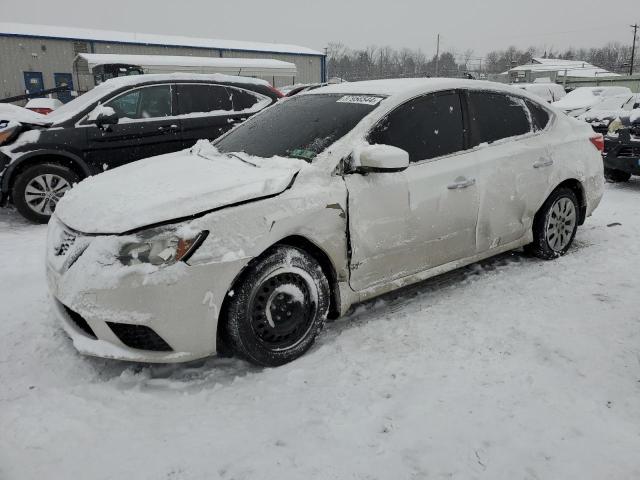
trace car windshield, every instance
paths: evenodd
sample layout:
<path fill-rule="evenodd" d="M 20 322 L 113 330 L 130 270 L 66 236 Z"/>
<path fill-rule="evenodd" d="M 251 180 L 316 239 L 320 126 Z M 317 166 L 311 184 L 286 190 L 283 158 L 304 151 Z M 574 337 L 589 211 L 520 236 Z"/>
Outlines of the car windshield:
<path fill-rule="evenodd" d="M 327 94 L 303 94 L 280 102 L 242 124 L 213 144 L 223 153 L 240 152 L 265 158 L 279 156 L 304 159 L 309 162 L 329 146 L 349 132 L 382 101 L 382 96 Z"/>
<path fill-rule="evenodd" d="M 631 95 L 618 95 L 611 97 L 607 97 L 601 102 L 592 107 L 593 110 L 614 110 L 619 109 L 631 99 Z"/>

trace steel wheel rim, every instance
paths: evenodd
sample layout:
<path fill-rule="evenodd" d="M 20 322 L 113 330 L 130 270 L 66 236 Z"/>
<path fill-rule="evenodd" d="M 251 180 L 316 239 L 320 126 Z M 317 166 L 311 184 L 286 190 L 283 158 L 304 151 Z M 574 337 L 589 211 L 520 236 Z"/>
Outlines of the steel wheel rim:
<path fill-rule="evenodd" d="M 569 245 L 577 222 L 577 212 L 573 201 L 567 197 L 561 197 L 552 206 L 547 217 L 545 228 L 546 241 L 550 248 L 556 252 L 561 252 Z"/>
<path fill-rule="evenodd" d="M 272 351 L 281 351 L 295 347 L 305 338 L 312 327 L 316 315 L 317 305 L 314 299 L 317 298 L 317 288 L 305 272 L 300 274 L 288 269 L 274 272 L 261 280 L 259 286 L 250 300 L 250 308 L 249 312 L 251 328 L 259 342 Z"/>
<path fill-rule="evenodd" d="M 29 208 L 35 212 L 42 215 L 51 215 L 60 199 L 71 187 L 70 183 L 61 176 L 54 174 L 42 174 L 31 179 L 25 188 L 24 199 Z"/>

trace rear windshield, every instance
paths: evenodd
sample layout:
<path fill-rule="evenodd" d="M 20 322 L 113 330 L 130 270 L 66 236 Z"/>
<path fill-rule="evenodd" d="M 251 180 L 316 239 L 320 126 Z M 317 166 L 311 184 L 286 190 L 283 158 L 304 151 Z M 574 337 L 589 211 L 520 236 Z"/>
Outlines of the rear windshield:
<path fill-rule="evenodd" d="M 215 146 L 223 153 L 240 152 L 266 158 L 277 156 L 299 158 L 310 161 L 329 146 L 353 129 L 362 119 L 378 106 L 383 97 L 374 96 L 329 94 L 307 94 L 293 97 L 280 102 L 247 121 L 216 142 Z"/>

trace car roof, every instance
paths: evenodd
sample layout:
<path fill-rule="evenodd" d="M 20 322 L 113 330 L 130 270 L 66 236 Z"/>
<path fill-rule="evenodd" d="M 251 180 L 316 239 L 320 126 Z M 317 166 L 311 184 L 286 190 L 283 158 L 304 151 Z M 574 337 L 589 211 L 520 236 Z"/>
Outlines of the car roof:
<path fill-rule="evenodd" d="M 173 74 L 147 74 L 118 77 L 106 80 L 87 92 L 68 103 L 55 110 L 47 116 L 48 124 L 58 125 L 71 120 L 87 108 L 99 101 L 126 88 L 147 85 L 155 83 L 186 82 L 208 82 L 241 86 L 255 85 L 257 91 L 266 95 L 270 84 L 263 80 L 252 78 L 218 74 L 171 73 Z"/>
<path fill-rule="evenodd" d="M 119 89 L 119 88 L 141 84 L 156 82 L 196 81 L 204 81 L 208 82 L 225 83 L 252 84 L 263 86 L 269 86 L 270 84 L 264 80 L 249 77 L 245 77 L 222 74 L 205 74 L 183 73 L 172 73 L 170 74 L 146 74 L 117 77 L 109 79 L 101 83 L 99 87 L 106 86 L 111 89 Z"/>
<path fill-rule="evenodd" d="M 357 94 L 391 96 L 405 96 L 413 93 L 418 94 L 427 92 L 461 88 L 500 91 L 507 93 L 522 93 L 522 89 L 517 89 L 508 85 L 499 83 L 477 80 L 442 78 L 413 78 L 411 79 L 392 79 L 351 82 L 330 85 L 302 93 L 306 95 L 329 94 Z"/>

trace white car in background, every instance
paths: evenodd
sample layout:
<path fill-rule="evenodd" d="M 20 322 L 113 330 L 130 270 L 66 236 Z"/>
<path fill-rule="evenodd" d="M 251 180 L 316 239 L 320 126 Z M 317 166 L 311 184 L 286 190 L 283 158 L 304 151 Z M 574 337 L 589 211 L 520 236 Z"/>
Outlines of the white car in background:
<path fill-rule="evenodd" d="M 535 83 L 519 84 L 515 83 L 513 86 L 529 92 L 543 99 L 548 103 L 552 103 L 560 100 L 566 96 L 566 93 L 562 85 L 554 83 Z"/>
<path fill-rule="evenodd" d="M 569 93 L 562 99 L 553 103 L 553 106 L 562 110 L 568 115 L 574 117 L 578 117 L 608 98 L 619 95 L 631 95 L 632 93 L 628 87 L 617 87 L 612 86 L 608 87 L 579 87 Z"/>
<path fill-rule="evenodd" d="M 63 104 L 60 100 L 52 98 L 48 98 L 38 98 L 30 99 L 27 103 L 24 108 L 35 112 L 41 114 L 46 115 L 50 113 L 63 105 Z"/>
<path fill-rule="evenodd" d="M 79 351 L 90 355 L 146 362 L 181 362 L 230 350 L 259 365 L 277 366 L 295 359 L 310 348 L 328 316 L 341 316 L 354 304 L 459 267 L 520 247 L 542 258 L 553 259 L 568 252 L 578 228 L 598 205 L 603 193 L 602 139 L 587 124 L 571 119 L 526 92 L 490 82 L 444 79 L 403 79 L 337 84 L 297 95 L 258 114 L 212 143 L 203 140 L 191 149 L 144 160 L 84 180 L 63 197 L 49 225 L 46 259 L 48 283 L 55 311 Z"/>

